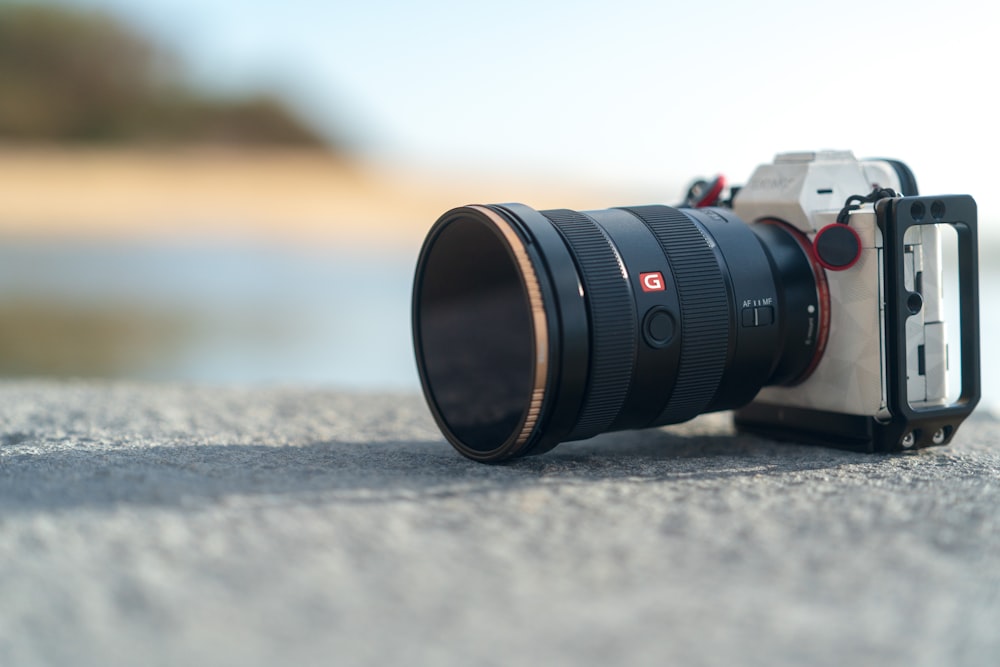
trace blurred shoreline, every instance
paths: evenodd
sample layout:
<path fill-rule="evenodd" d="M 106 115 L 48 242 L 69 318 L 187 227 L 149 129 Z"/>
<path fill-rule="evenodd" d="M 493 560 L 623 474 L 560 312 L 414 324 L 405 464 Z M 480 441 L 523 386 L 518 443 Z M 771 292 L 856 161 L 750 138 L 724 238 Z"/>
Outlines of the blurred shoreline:
<path fill-rule="evenodd" d="M 520 201 L 536 208 L 595 209 L 634 203 L 671 203 L 680 196 L 683 184 L 668 183 L 651 198 L 650 192 L 572 181 L 557 173 L 520 172 L 396 165 L 348 159 L 320 149 L 196 147 L 170 148 L 79 148 L 0 145 L 0 238 L 118 241 L 146 240 L 221 241 L 242 240 L 297 245 L 314 245 L 414 253 L 433 221 L 448 209 L 464 204 Z M 988 221 L 981 221 L 984 265 L 1000 241 Z"/>
<path fill-rule="evenodd" d="M 101 240 L 241 238 L 271 242 L 377 246 L 394 249 L 415 248 L 433 221 L 447 209 L 469 203 L 519 200 L 538 207 L 604 207 L 622 203 L 627 195 L 609 188 L 606 192 L 583 184 L 560 184 L 557 180 L 499 174 L 437 171 L 350 161 L 323 150 L 256 148 L 63 148 L 0 146 L 0 235 L 9 238 L 44 238 Z"/>
<path fill-rule="evenodd" d="M 140 377 L 257 383 L 280 381 L 328 383 L 353 387 L 416 387 L 409 334 L 409 306 L 413 267 L 421 239 L 435 219 L 448 208 L 467 203 L 519 200 L 539 208 L 600 208 L 649 200 L 632 192 L 558 182 L 559 175 L 466 173 L 351 162 L 317 150 L 194 148 L 176 149 L 0 148 L 0 310 L 7 325 L 0 333 L 0 373 Z M 993 305 L 1000 275 L 991 259 L 996 256 L 995 238 L 987 235 L 981 248 L 982 331 L 1000 328 Z M 992 406 L 1000 392 L 993 379 L 1000 363 L 988 345 L 982 349 L 986 403 Z M 668 186 L 663 191 L 668 198 L 676 189 Z"/>

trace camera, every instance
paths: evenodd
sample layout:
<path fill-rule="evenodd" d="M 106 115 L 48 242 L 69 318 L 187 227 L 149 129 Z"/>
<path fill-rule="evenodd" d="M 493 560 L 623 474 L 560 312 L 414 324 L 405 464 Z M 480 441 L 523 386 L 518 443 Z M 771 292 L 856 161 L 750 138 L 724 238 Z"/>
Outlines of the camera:
<path fill-rule="evenodd" d="M 889 452 L 947 444 L 980 398 L 977 221 L 976 202 L 968 195 L 919 196 L 912 171 L 896 159 L 857 160 L 849 151 L 784 153 L 756 169 L 743 187 L 726 189 L 724 178 L 695 182 L 681 206 L 644 205 L 583 212 L 566 209 L 538 211 L 521 204 L 469 205 L 446 211 L 431 228 L 418 257 L 413 292 L 412 325 L 417 367 L 429 408 L 447 440 L 464 456 L 487 463 L 543 453 L 561 442 L 583 440 L 604 432 L 681 423 L 707 411 L 733 410 L 736 428 L 778 439 L 866 452 Z M 945 290 L 946 267 L 954 267 L 954 285 Z"/>

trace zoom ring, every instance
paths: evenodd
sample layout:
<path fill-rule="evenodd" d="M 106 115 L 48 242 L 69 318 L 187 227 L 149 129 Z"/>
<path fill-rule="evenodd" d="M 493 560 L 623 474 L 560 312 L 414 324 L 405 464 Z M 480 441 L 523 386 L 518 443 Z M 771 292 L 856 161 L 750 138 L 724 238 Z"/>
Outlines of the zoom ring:
<path fill-rule="evenodd" d="M 621 411 L 631 381 L 635 359 L 637 328 L 634 300 L 630 286 L 623 273 L 623 265 L 610 240 L 596 222 L 578 212 L 567 210 L 542 211 L 565 239 L 573 254 L 581 274 L 591 323 L 591 358 L 588 385 L 578 421 L 566 440 L 584 439 L 607 430 Z"/>
<path fill-rule="evenodd" d="M 665 408 L 653 423 L 658 424 L 678 423 L 695 417 L 707 408 L 717 391 L 725 366 L 729 343 L 730 315 L 728 291 L 719 265 L 712 249 L 694 221 L 676 209 L 664 206 L 645 206 L 624 208 L 645 223 L 653 233 L 667 258 L 676 281 L 681 309 L 681 355 L 676 383 Z"/>

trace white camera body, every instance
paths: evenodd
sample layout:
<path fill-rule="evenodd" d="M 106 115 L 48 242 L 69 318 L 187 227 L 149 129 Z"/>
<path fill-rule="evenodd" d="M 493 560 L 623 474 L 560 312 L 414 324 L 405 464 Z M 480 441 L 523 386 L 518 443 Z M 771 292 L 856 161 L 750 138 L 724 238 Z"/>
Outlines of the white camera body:
<path fill-rule="evenodd" d="M 873 204 L 867 204 L 849 213 L 848 223 L 860 239 L 860 257 L 846 270 L 823 270 L 829 297 L 829 329 L 825 350 L 813 373 L 799 385 L 764 387 L 746 412 L 763 409 L 777 419 L 785 407 L 863 417 L 886 423 L 892 419 L 889 397 L 890 351 L 887 337 L 885 244 Z M 759 166 L 734 198 L 733 211 L 747 223 L 776 219 L 798 229 L 812 242 L 823 228 L 835 223 L 849 196 L 870 194 L 874 189 L 889 188 L 902 195 L 917 195 L 915 181 L 904 164 L 887 160 L 857 160 L 850 151 L 780 153 L 772 163 Z M 941 232 L 937 225 L 919 225 L 907 230 L 904 259 L 906 288 L 922 296 L 920 310 L 906 319 L 906 396 L 913 407 L 941 405 L 947 401 L 948 385 L 947 368 L 948 352 L 943 309 Z M 818 314 L 809 313 L 817 327 L 822 325 Z"/>

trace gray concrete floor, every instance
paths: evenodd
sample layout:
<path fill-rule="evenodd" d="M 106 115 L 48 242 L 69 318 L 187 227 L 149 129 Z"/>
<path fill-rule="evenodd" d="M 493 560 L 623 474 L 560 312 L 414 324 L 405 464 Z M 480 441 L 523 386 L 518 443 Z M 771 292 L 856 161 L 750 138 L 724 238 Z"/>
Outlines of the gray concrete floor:
<path fill-rule="evenodd" d="M 507 665 L 785 665 L 997 665 L 1000 660 L 1000 425 L 985 412 L 969 421 L 949 448 L 897 456 L 867 456 L 734 436 L 727 415 L 711 415 L 672 429 L 608 435 L 503 467 L 464 461 L 444 443 L 417 395 L 358 395 L 300 390 L 246 390 L 89 383 L 6 382 L 0 393 L 0 665 Z"/>

